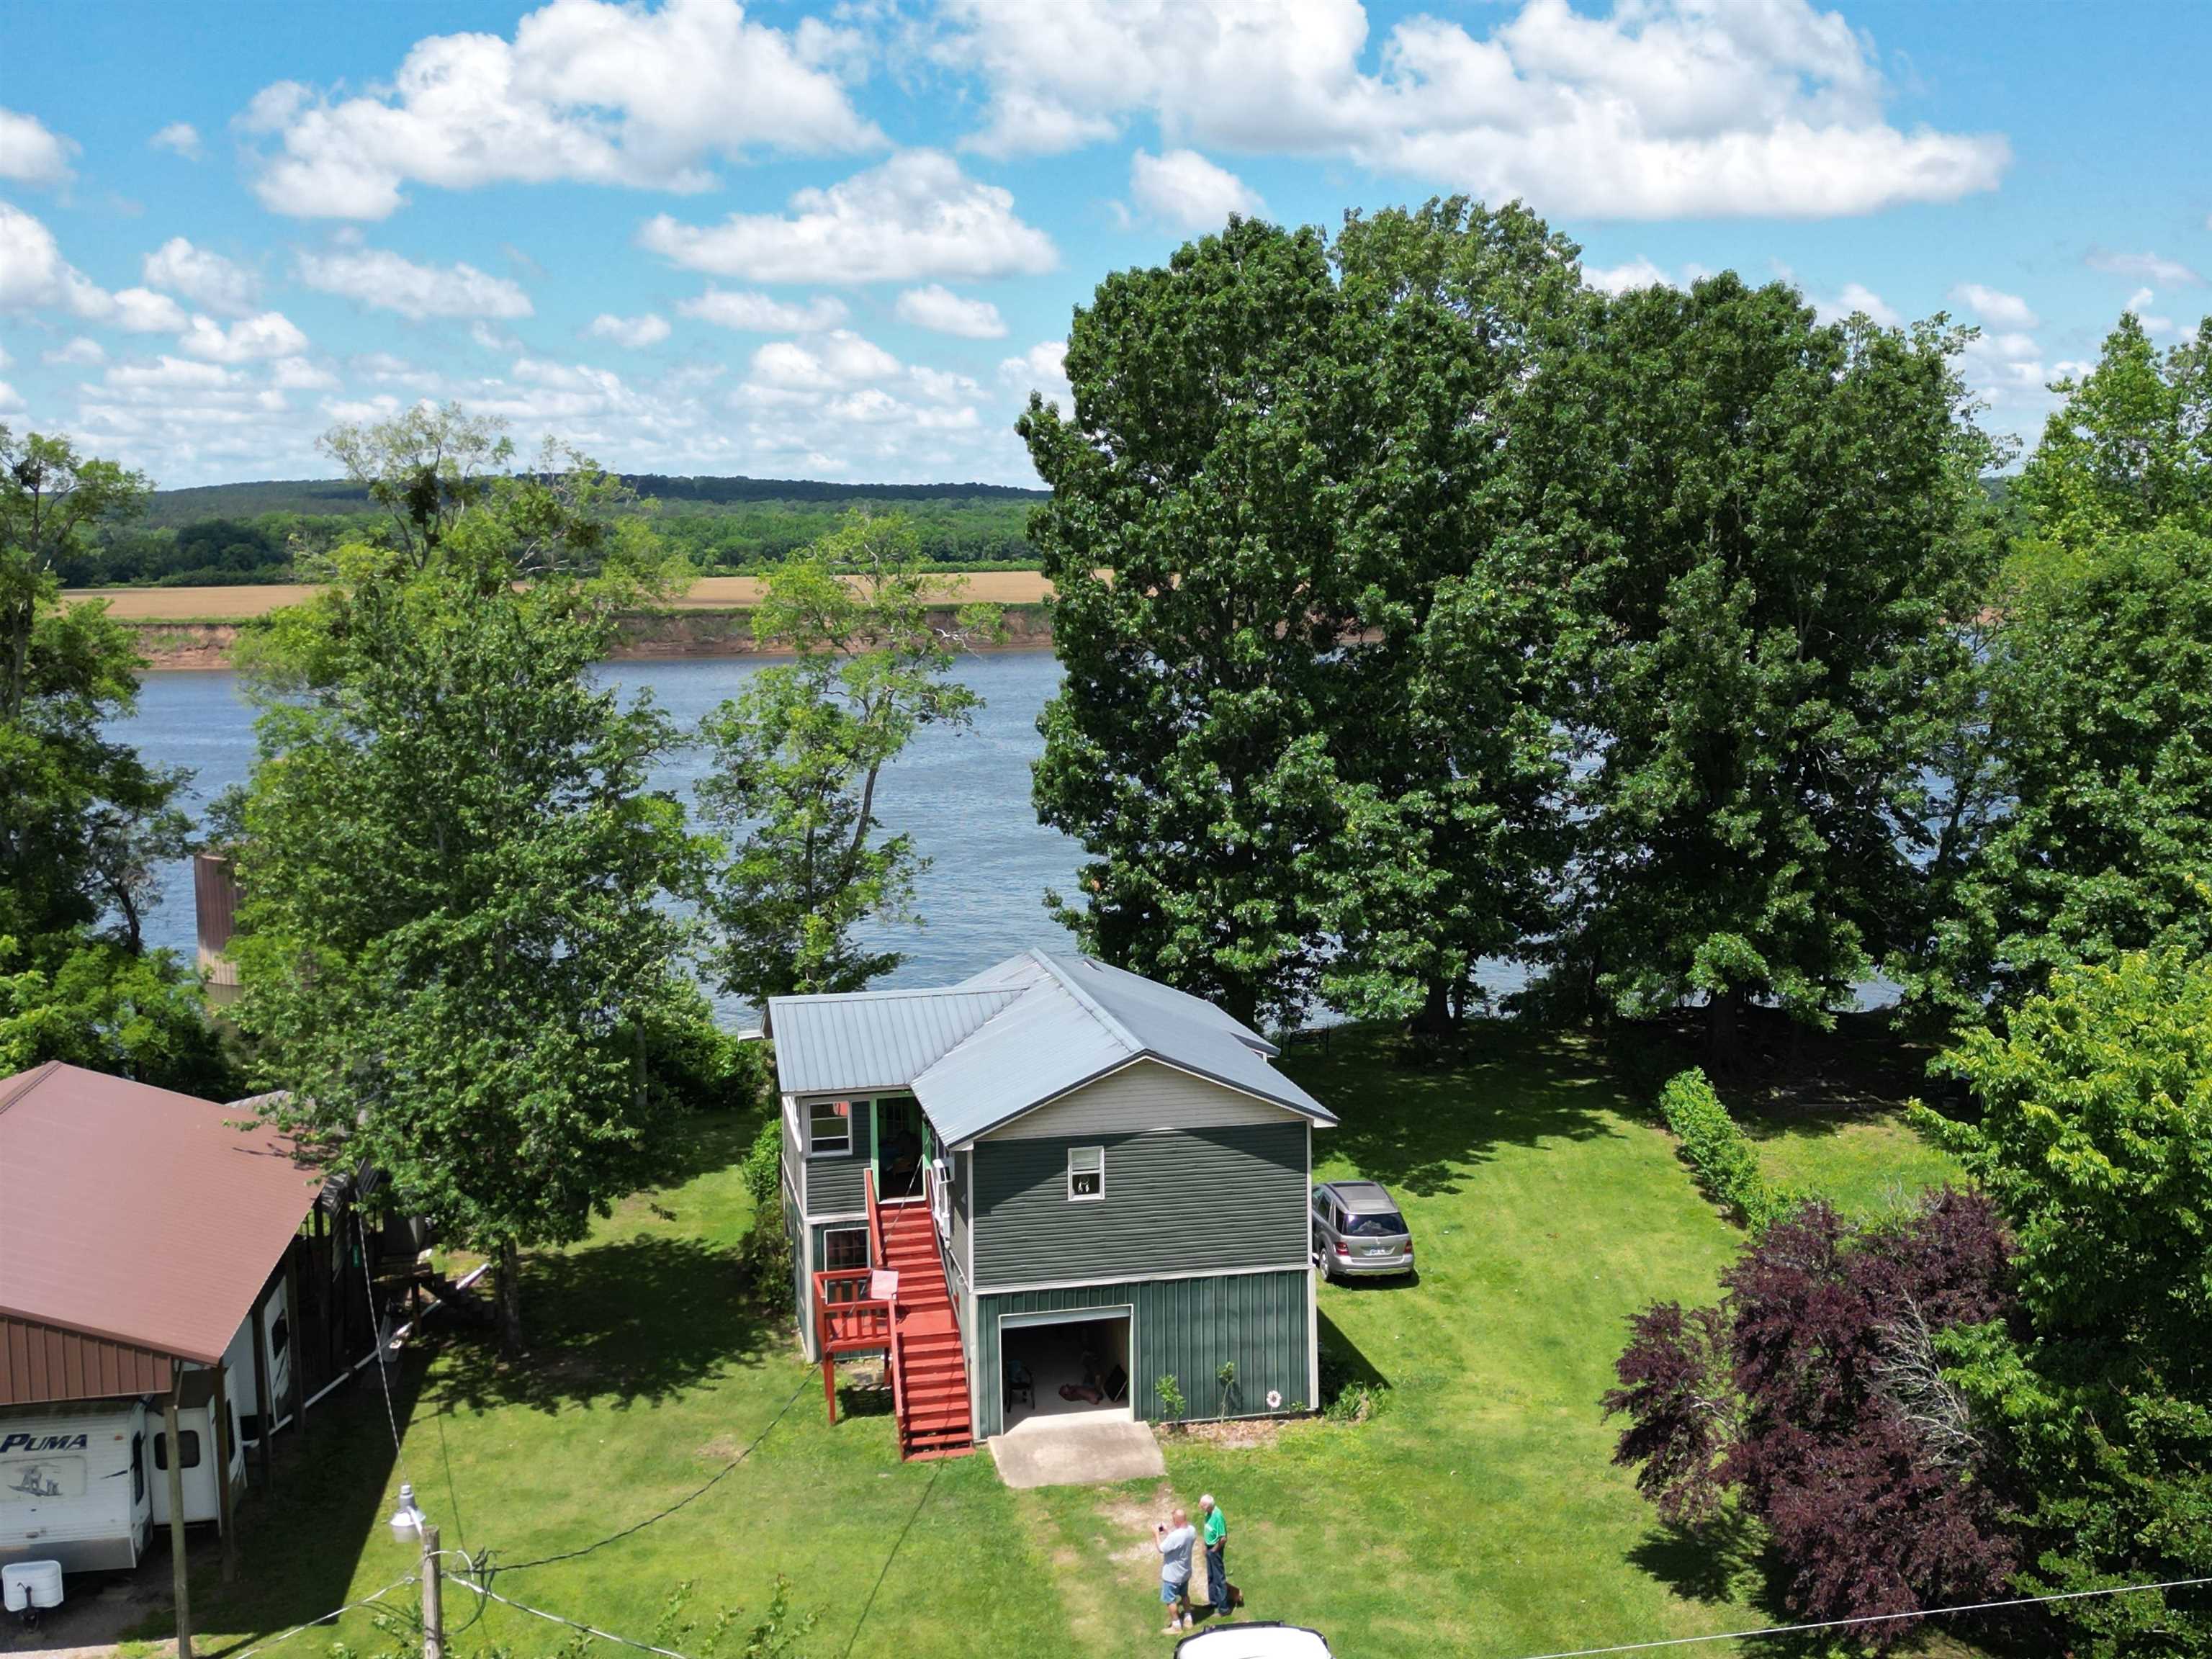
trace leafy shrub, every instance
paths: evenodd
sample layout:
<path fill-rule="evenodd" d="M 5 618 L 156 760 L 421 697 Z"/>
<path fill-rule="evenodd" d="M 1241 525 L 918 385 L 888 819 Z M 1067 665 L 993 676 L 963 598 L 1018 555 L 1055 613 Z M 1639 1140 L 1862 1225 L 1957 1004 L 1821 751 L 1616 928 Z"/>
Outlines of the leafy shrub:
<path fill-rule="evenodd" d="M 781 1164 L 782 1151 L 781 1121 L 772 1115 L 763 1125 L 740 1164 L 741 1177 L 758 1211 L 763 1215 L 769 1214 L 778 1200 L 781 1185 Z"/>
<path fill-rule="evenodd" d="M 1187 1404 L 1181 1389 L 1179 1380 L 1174 1374 L 1164 1374 L 1155 1382 L 1155 1391 L 1160 1401 L 1163 1419 L 1171 1426 L 1178 1425 L 1186 1414 Z"/>
<path fill-rule="evenodd" d="M 1604 1409 L 1630 1419 L 1613 1454 L 1667 1519 L 1695 1528 L 1723 1516 L 1732 1494 L 1761 1524 L 1790 1579 L 1786 1606 L 1798 1618 L 1844 1619 L 1993 1596 L 2020 1564 L 2021 1549 L 2002 1491 L 2006 1480 L 1945 1359 L 1951 1345 L 2014 1310 L 2008 1239 L 1991 1204 L 1980 1195 L 1942 1192 L 1904 1219 L 1856 1228 L 1823 1203 L 1807 1203 L 1747 1244 L 1725 1276 L 1723 1306 L 1689 1310 L 1665 1303 L 1637 1316 Z M 1910 1634 L 1911 1620 L 1869 1627 L 1863 1639 L 1881 1650 Z"/>
<path fill-rule="evenodd" d="M 1735 1214 L 1753 1232 L 1759 1232 L 1798 1203 L 1797 1195 L 1771 1188 L 1759 1167 L 1755 1147 L 1724 1108 L 1703 1071 L 1694 1067 L 1676 1074 L 1663 1087 L 1658 1098 L 1661 1112 L 1696 1172 L 1699 1185 L 1714 1202 Z"/>
<path fill-rule="evenodd" d="M 1360 1423 L 1379 1413 L 1389 1395 L 1389 1386 L 1335 1350 L 1324 1345 L 1320 1352 L 1320 1413 L 1325 1420 L 1343 1423 Z"/>

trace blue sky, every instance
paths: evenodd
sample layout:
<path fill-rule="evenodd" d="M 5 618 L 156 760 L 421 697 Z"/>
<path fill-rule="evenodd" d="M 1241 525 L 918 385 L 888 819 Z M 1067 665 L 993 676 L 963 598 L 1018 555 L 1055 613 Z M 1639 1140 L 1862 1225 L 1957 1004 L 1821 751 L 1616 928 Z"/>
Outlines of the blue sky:
<path fill-rule="evenodd" d="M 1984 327 L 1968 363 L 1992 428 L 2032 439 L 2052 403 L 2044 383 L 2087 360 L 2124 306 L 2171 341 L 2212 307 L 2211 8 L 2187 3 L 2109 7 L 1534 0 L 1402 7 L 1346 0 L 986 0 L 741 7 L 730 0 L 348 6 L 105 4 L 9 8 L 0 85 L 0 422 L 71 434 L 173 485 L 327 473 L 315 435 L 428 396 L 503 415 L 523 441 L 553 434 L 624 470 L 920 481 L 1033 482 L 1010 422 L 1032 386 L 1054 394 L 1069 314 L 1109 270 L 1153 262 L 1236 209 L 1306 223 L 1448 191 L 1525 199 L 1582 245 L 1590 280 L 1613 286 L 1726 268 L 1793 281 L 1821 308 L 1910 319 L 1942 310 Z"/>

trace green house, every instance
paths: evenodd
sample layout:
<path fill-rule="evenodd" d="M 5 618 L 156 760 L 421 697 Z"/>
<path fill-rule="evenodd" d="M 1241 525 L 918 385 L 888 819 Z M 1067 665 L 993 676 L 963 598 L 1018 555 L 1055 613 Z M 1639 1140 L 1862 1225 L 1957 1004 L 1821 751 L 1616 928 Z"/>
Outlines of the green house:
<path fill-rule="evenodd" d="M 1168 1415 L 1159 1381 L 1173 1377 L 1186 1419 L 1294 1413 L 1318 1400 L 1317 1352 L 1309 1217 L 1312 1131 L 1336 1122 L 1327 1109 L 1273 1067 L 1274 1046 L 1206 1001 L 1087 957 L 1030 951 L 951 988 L 772 999 L 769 1011 L 784 1117 L 783 1199 L 808 1357 L 820 1361 L 834 1411 L 833 1363 L 844 1354 L 885 1353 L 905 1455 L 948 1455 L 1000 1432 L 1078 1414 Z"/>

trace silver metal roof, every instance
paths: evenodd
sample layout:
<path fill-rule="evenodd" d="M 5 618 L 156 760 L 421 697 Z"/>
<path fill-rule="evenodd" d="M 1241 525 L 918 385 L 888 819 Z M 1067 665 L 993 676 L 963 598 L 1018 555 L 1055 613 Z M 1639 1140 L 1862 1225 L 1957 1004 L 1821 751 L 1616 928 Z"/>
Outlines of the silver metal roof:
<path fill-rule="evenodd" d="M 957 1146 L 1136 1059 L 1157 1059 L 1327 1124 L 1336 1121 L 1325 1107 L 1267 1063 L 1276 1049 L 1261 1036 L 1205 1000 L 1085 957 L 1031 950 L 945 990 L 773 999 L 769 1014 L 782 1089 L 793 1094 L 911 1087 L 945 1143 Z"/>
<path fill-rule="evenodd" d="M 766 1025 L 774 1044 L 780 1089 L 788 1094 L 841 1094 L 905 1088 L 930 1065 L 1021 994 L 1018 988 L 989 990 L 908 990 L 771 998 Z"/>

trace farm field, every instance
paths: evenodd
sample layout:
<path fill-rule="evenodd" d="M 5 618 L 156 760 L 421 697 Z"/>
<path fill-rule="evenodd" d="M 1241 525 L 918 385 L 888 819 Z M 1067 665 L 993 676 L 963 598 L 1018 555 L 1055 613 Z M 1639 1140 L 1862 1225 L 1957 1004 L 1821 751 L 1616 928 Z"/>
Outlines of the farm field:
<path fill-rule="evenodd" d="M 174 587 L 72 588 L 63 595 L 67 603 L 105 599 L 114 618 L 129 623 L 216 623 L 247 621 L 301 602 L 322 590 L 314 584 L 270 584 Z M 965 583 L 959 594 L 963 600 L 1011 605 L 1038 604 L 1051 597 L 1051 586 L 1038 571 L 978 571 L 957 579 Z M 702 577 L 667 608 L 681 610 L 744 610 L 757 603 L 763 584 L 760 577 L 725 575 Z"/>
<path fill-rule="evenodd" d="M 1323 1370 L 1386 1389 L 1366 1422 L 1307 1421 L 1227 1440 L 1167 1434 L 1168 1486 L 1007 1492 L 988 1456 L 902 1467 L 884 1411 L 824 1425 L 818 1382 L 788 1340 L 745 1311 L 737 1249 L 754 1218 L 735 1166 L 757 1119 L 726 1116 L 696 1124 L 683 1177 L 625 1203 L 581 1245 L 537 1257 L 526 1291 L 533 1353 L 511 1370 L 474 1334 L 444 1329 L 400 1373 L 398 1466 L 374 1384 L 342 1395 L 245 1512 L 243 1580 L 222 1594 L 210 1570 L 197 1580 L 208 1653 L 283 1629 L 400 1578 L 410 1561 L 383 1526 L 404 1474 L 451 1547 L 495 1552 L 501 1594 L 695 1654 L 721 1607 L 762 1610 L 778 1572 L 817 1623 L 800 1655 L 1160 1654 L 1150 1525 L 1168 1500 L 1217 1492 L 1232 1523 L 1231 1570 L 1255 1616 L 1308 1623 L 1332 1633 L 1343 1659 L 1491 1658 L 1756 1626 L 1781 1613 L 1753 1561 L 1669 1538 L 1609 1459 L 1613 1435 L 1596 1409 L 1629 1314 L 1656 1297 L 1706 1298 L 1740 1238 L 1698 1196 L 1673 1148 L 1591 1043 L 1504 1022 L 1480 1025 L 1457 1055 L 1419 1057 L 1390 1036 L 1346 1031 L 1284 1062 L 1345 1119 L 1316 1140 L 1320 1176 L 1364 1173 L 1388 1183 L 1411 1218 L 1424 1265 L 1419 1283 L 1322 1289 Z M 494 1603 L 474 1625 L 475 1598 L 448 1587 L 449 1654 L 550 1652 L 561 1632 Z M 756 1452 L 711 1491 L 656 1524 L 576 1559 L 515 1567 L 623 1529 L 682 1498 L 765 1431 Z M 1854 1139 L 1850 1182 L 1925 1178 L 1909 1140 Z M 283 1651 L 376 1653 L 384 1641 L 359 1612 Z M 1817 1174 L 1837 1141 L 1811 1127 L 1778 1126 L 1764 1146 Z M 669 1596 L 689 1583 L 687 1611 L 664 1623 Z"/>

